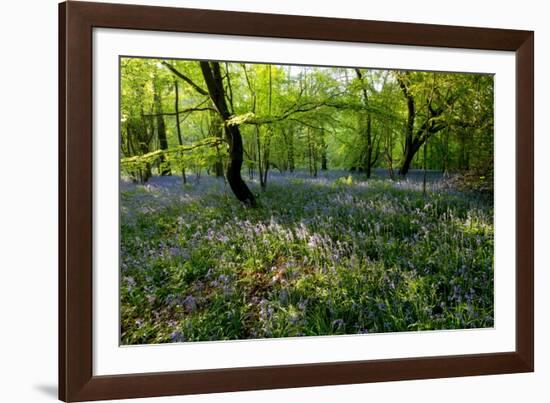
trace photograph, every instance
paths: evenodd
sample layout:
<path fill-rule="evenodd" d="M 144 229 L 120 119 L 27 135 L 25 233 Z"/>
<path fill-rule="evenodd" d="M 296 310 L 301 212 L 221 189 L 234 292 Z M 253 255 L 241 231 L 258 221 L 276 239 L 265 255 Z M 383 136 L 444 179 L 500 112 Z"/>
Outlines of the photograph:
<path fill-rule="evenodd" d="M 120 176 L 119 249 L 120 345 L 132 345 L 314 336 L 357 335 L 397 332 L 437 331 L 494 328 L 494 217 L 493 196 L 494 145 L 494 74 L 339 67 L 119 56 L 119 134 Z"/>

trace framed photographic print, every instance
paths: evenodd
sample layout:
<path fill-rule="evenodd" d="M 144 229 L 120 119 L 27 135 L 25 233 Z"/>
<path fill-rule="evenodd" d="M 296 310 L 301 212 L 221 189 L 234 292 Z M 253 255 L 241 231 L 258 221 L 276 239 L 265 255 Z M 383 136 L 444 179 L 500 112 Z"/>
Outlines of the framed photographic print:
<path fill-rule="evenodd" d="M 533 282 L 533 31 L 506 30 L 67 1 L 59 6 L 59 210 L 59 324 L 59 398 L 66 401 L 94 400 L 534 371 Z"/>

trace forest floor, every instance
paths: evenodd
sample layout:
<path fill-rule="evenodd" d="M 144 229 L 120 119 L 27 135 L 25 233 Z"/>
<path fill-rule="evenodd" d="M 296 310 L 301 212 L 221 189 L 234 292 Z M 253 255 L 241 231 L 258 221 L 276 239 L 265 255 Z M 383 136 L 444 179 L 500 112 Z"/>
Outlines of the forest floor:
<path fill-rule="evenodd" d="M 305 173 L 270 175 L 266 192 L 261 192 L 257 181 L 245 178 L 259 198 L 259 208 L 250 209 L 238 203 L 222 179 L 190 175 L 188 185 L 182 185 L 181 177 L 153 177 L 145 186 L 121 180 L 121 328 L 123 344 L 140 344 L 193 341 L 450 329 L 493 327 L 493 206 L 491 201 L 476 194 L 456 191 L 438 172 L 427 172 L 427 194 L 422 191 L 423 172 L 410 172 L 406 180 L 391 181 L 385 171 L 379 170 L 368 182 L 361 173 L 352 175 L 346 171 L 320 171 L 318 177 L 312 178 Z"/>

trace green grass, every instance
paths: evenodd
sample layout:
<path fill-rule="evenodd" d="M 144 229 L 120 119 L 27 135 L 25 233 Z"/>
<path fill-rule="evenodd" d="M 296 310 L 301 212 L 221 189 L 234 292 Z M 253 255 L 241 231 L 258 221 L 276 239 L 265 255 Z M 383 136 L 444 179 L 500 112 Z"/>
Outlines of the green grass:
<path fill-rule="evenodd" d="M 261 194 L 259 208 L 249 209 L 239 204 L 220 183 L 212 178 L 204 178 L 201 184 L 162 186 L 127 186 L 121 196 L 121 328 L 123 345 L 171 342 L 409 331 L 493 327 L 493 205 L 475 196 L 446 190 L 430 192 L 425 196 L 415 186 L 404 186 L 381 180 L 364 182 L 344 177 L 336 180 L 283 179 L 270 183 L 266 192 Z"/>

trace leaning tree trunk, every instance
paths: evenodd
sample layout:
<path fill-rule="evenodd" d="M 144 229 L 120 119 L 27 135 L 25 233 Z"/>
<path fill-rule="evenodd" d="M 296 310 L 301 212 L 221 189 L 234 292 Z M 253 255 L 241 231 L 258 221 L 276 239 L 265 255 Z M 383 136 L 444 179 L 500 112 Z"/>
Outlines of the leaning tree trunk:
<path fill-rule="evenodd" d="M 399 174 L 403 176 L 407 174 L 417 149 L 415 149 L 414 140 L 414 126 L 416 114 L 416 110 L 414 98 L 409 90 L 408 81 L 399 75 L 396 76 L 396 77 L 407 103 L 407 120 L 405 128 L 406 132 L 405 137 L 405 146 L 402 165 L 399 170 Z"/>
<path fill-rule="evenodd" d="M 229 139 L 231 137 L 229 154 L 230 158 L 226 172 L 227 180 L 233 192 L 238 200 L 249 206 L 256 206 L 256 201 L 254 196 L 242 178 L 241 174 L 241 170 L 243 162 L 243 147 L 242 138 L 239 130 L 237 126 L 225 126 L 226 134 Z"/>
<path fill-rule="evenodd" d="M 241 174 L 241 170 L 243 162 L 243 146 L 242 137 L 238 126 L 224 124 L 224 128 L 226 139 L 229 144 L 229 161 L 226 172 L 227 180 L 231 188 L 237 199 L 249 206 L 256 206 L 256 199 L 242 178 Z M 208 91 L 210 97 L 221 118 L 225 123 L 231 116 L 226 101 L 224 88 L 219 63 L 215 62 L 200 62 L 201 69 Z"/>
<path fill-rule="evenodd" d="M 399 172 L 399 174 L 403 176 L 407 175 L 408 171 L 416 153 L 420 147 L 420 145 L 416 146 L 414 141 L 410 141 L 412 142 L 407 142 L 404 153 L 404 158 L 401 166 Z"/>

